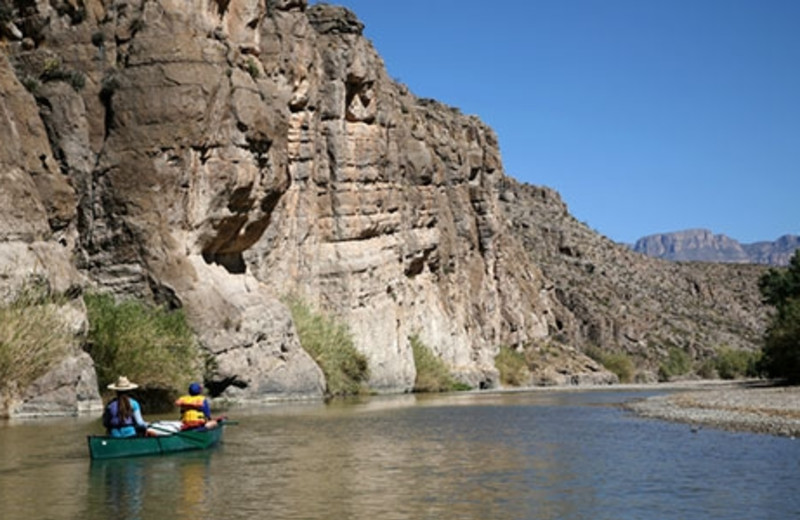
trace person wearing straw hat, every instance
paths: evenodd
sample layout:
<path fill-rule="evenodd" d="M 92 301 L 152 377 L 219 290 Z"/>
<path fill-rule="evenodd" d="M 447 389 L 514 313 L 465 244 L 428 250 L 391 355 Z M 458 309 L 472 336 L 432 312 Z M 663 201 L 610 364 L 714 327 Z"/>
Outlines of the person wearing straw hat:
<path fill-rule="evenodd" d="M 139 387 L 125 376 L 119 376 L 116 382 L 108 385 L 108 389 L 116 391 L 116 397 L 109 402 L 105 409 L 103 416 L 103 424 L 111 437 L 129 437 L 136 436 L 139 431 L 144 432 L 149 425 L 142 419 L 140 404 L 127 393 Z"/>

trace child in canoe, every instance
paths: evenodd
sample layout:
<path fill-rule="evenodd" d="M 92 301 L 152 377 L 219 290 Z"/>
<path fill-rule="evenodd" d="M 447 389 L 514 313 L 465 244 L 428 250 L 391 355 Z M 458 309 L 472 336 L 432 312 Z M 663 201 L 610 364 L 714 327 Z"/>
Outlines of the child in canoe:
<path fill-rule="evenodd" d="M 217 421 L 211 418 L 210 404 L 207 398 L 202 394 L 203 390 L 202 386 L 196 382 L 189 384 L 188 395 L 181 396 L 175 403 L 180 409 L 181 415 L 182 430 L 199 429 L 211 429 L 217 427 Z"/>

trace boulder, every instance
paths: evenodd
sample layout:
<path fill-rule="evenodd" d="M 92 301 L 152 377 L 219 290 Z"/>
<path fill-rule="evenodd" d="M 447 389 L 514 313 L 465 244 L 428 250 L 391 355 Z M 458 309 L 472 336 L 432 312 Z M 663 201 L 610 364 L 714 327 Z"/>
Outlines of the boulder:
<path fill-rule="evenodd" d="M 9 411 L 10 416 L 19 418 L 31 417 L 73 415 L 102 412 L 103 404 L 98 391 L 98 385 L 93 360 L 84 352 L 76 352 L 60 362 L 46 374 L 35 380 L 18 398 L 13 399 Z"/>
<path fill-rule="evenodd" d="M 325 390 L 325 381 L 322 371 L 300 346 L 288 308 L 279 301 L 274 291 L 250 275 L 233 275 L 221 266 L 209 265 L 200 257 L 192 257 L 189 262 L 194 271 L 196 283 L 178 289 L 177 294 L 183 303 L 189 319 L 193 325 L 202 346 L 212 357 L 213 372 L 207 385 L 213 396 L 238 401 L 266 401 L 278 399 L 294 399 L 321 398 Z"/>

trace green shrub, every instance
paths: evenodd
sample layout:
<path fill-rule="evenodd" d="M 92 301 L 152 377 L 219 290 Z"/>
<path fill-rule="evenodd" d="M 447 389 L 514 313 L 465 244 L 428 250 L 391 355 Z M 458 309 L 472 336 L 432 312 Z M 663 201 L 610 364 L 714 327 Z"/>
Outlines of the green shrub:
<path fill-rule="evenodd" d="M 322 369 L 326 379 L 326 393 L 331 396 L 355 395 L 367 391 L 366 385 L 369 375 L 367 358 L 355 348 L 351 333 L 345 324 L 338 323 L 326 316 L 312 311 L 310 307 L 297 298 L 289 298 L 288 303 L 301 345 Z"/>
<path fill-rule="evenodd" d="M 608 370 L 617 375 L 621 383 L 629 383 L 633 381 L 635 370 L 635 366 L 631 358 L 627 355 L 623 353 L 609 353 L 604 359 L 603 364 Z"/>
<path fill-rule="evenodd" d="M 78 92 L 84 88 L 86 83 L 86 76 L 82 72 L 78 71 L 71 71 L 68 75 L 67 80 L 71 87 L 77 92 Z"/>
<path fill-rule="evenodd" d="M 120 375 L 125 375 L 144 387 L 182 392 L 190 382 L 201 374 L 203 360 L 191 330 L 188 326 L 181 310 L 168 310 L 162 307 L 152 307 L 135 300 L 116 302 L 110 294 L 87 294 L 84 298 L 87 308 L 90 327 L 87 340 L 86 350 L 94 360 L 100 388 L 104 389 Z"/>
<path fill-rule="evenodd" d="M 469 386 L 458 382 L 452 377 L 448 368 L 444 362 L 434 354 L 432 350 L 423 343 L 417 335 L 413 335 L 409 338 L 412 349 L 416 372 L 416 377 L 413 390 L 415 392 L 440 392 L 462 390 L 470 389 Z"/>
<path fill-rule="evenodd" d="M 20 79 L 20 81 L 25 88 L 33 95 L 36 96 L 41 88 L 41 82 L 35 77 L 28 75 L 23 75 Z"/>
<path fill-rule="evenodd" d="M 259 79 L 260 73 L 258 66 L 256 62 L 253 58 L 249 58 L 247 62 L 246 67 L 248 74 L 255 80 Z"/>
<path fill-rule="evenodd" d="M 782 305 L 780 316 L 774 318 L 767 330 L 765 337 L 765 343 L 761 360 L 758 365 L 759 371 L 765 373 L 768 377 L 783 379 L 792 384 L 800 384 L 800 297 L 790 299 Z"/>
<path fill-rule="evenodd" d="M 667 359 L 659 366 L 659 379 L 662 381 L 667 381 L 674 377 L 687 374 L 692 369 L 692 362 L 690 356 L 680 348 L 674 347 L 669 349 Z"/>
<path fill-rule="evenodd" d="M 757 368 L 769 377 L 785 379 L 789 383 L 800 384 L 800 250 L 796 250 L 787 268 L 771 269 L 759 280 L 759 288 L 765 302 L 776 310 L 772 315 L 764 339 L 763 354 Z"/>
<path fill-rule="evenodd" d="M 530 371 L 528 367 L 524 353 L 515 350 L 507 346 L 501 346 L 498 355 L 494 358 L 495 366 L 499 372 L 500 377 L 500 381 L 503 385 L 514 386 L 522 386 L 527 384 L 530 380 Z"/>
<path fill-rule="evenodd" d="M 14 301 L 0 308 L 0 391 L 14 387 L 25 388 L 36 379 L 44 374 L 57 362 L 65 357 L 75 339 L 66 322 L 60 318 L 60 299 L 50 293 L 49 288 L 44 280 L 32 279 L 22 289 Z"/>
<path fill-rule="evenodd" d="M 704 379 L 712 379 L 720 377 L 718 371 L 717 372 L 716 359 L 714 358 L 704 360 L 700 366 L 695 370 L 698 376 Z"/>
<path fill-rule="evenodd" d="M 64 72 L 62 65 L 61 59 L 57 57 L 53 57 L 45 59 L 40 76 L 44 80 L 50 80 L 61 79 Z"/>
<path fill-rule="evenodd" d="M 40 79 L 45 82 L 52 81 L 62 81 L 67 83 L 77 92 L 85 88 L 86 78 L 82 72 L 64 67 L 60 58 L 49 58 L 43 63 L 43 68 L 39 76 Z"/>
<path fill-rule="evenodd" d="M 608 352 L 596 347 L 591 347 L 586 350 L 585 354 L 602 365 L 609 371 L 616 375 L 621 383 L 629 383 L 633 381 L 635 370 L 635 365 L 632 359 L 627 354 L 619 352 Z"/>
<path fill-rule="evenodd" d="M 733 379 L 747 377 L 753 377 L 757 375 L 756 367 L 760 357 L 760 353 L 726 347 L 723 347 L 718 350 L 716 358 L 714 360 L 714 367 L 719 377 L 723 379 Z"/>

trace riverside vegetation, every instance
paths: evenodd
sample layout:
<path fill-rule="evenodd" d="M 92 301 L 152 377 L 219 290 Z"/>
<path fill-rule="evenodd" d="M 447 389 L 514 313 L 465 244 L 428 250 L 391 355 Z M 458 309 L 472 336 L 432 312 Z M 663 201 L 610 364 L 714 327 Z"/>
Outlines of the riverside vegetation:
<path fill-rule="evenodd" d="M 136 300 L 115 301 L 114 296 L 107 294 L 86 294 L 84 300 L 86 305 L 89 328 L 84 348 L 93 359 L 100 389 L 104 389 L 121 374 L 126 375 L 152 394 L 165 393 L 160 404 L 154 395 L 155 405 L 165 406 L 192 381 L 202 377 L 202 357 L 192 332 L 188 326 L 181 310 L 170 310 L 164 307 L 153 307 Z"/>
<path fill-rule="evenodd" d="M 352 336 L 346 325 L 322 313 L 313 311 L 309 305 L 298 298 L 292 297 L 287 299 L 302 347 L 307 351 L 318 364 L 325 375 L 327 396 L 332 397 L 369 393 L 367 382 L 369 378 L 369 370 L 367 358 L 355 348 Z M 416 375 L 413 392 L 436 392 L 466 390 L 470 387 L 455 380 L 444 362 L 426 345 L 414 334 L 409 339 L 413 353 Z"/>
<path fill-rule="evenodd" d="M 115 303 L 109 295 L 87 295 L 85 299 L 91 324 L 87 347 L 95 360 L 99 380 L 103 385 L 121 370 L 151 384 L 181 386 L 180 377 L 193 377 L 184 367 L 196 366 L 198 351 L 181 312 L 150 308 L 138 302 Z M 753 353 L 723 346 L 716 350 L 716 356 L 699 367 L 680 349 L 672 348 L 659 369 L 660 379 L 667 380 L 694 371 L 703 376 L 733 379 L 763 375 L 797 383 L 800 375 L 800 251 L 793 256 L 788 269 L 771 269 L 760 279 L 759 286 L 766 301 L 775 308 L 761 351 Z M 795 401 L 787 391 L 733 387 L 723 391 L 682 394 L 631 404 L 629 408 L 645 416 L 783 435 L 797 435 Z M 0 374 L 6 381 L 11 373 L 8 367 L 21 363 L 23 356 L 39 362 L 25 365 L 26 371 L 16 371 L 17 377 L 36 377 L 67 345 L 68 334 L 53 315 L 56 299 L 40 285 L 33 283 L 10 305 L 2 309 Z M 368 392 L 369 367 L 366 357 L 355 348 L 352 336 L 346 325 L 313 309 L 298 298 L 288 298 L 288 302 L 301 344 L 325 373 L 328 397 Z M 455 380 L 444 362 L 415 334 L 410 340 L 416 371 L 414 392 L 437 392 L 470 389 Z M 502 345 L 494 361 L 502 384 L 508 386 L 524 386 L 531 383 L 531 364 L 525 353 Z M 587 354 L 617 375 L 621 382 L 631 382 L 635 365 L 628 355 L 589 348 Z M 154 365 L 167 372 L 152 373 Z M 48 323 L 48 327 L 33 327 L 34 323 Z M 35 346 L 45 346 L 45 351 L 30 350 Z"/>
<path fill-rule="evenodd" d="M 287 299 L 301 345 L 317 363 L 325 375 L 327 397 L 361 394 L 367 391 L 366 382 L 370 376 L 366 357 L 355 349 L 352 337 L 346 325 L 318 312 L 313 311 L 309 305 L 295 296 Z"/>
<path fill-rule="evenodd" d="M 75 337 L 65 321 L 59 317 L 59 309 L 66 299 L 53 293 L 43 279 L 33 277 L 28 281 L 10 303 L 0 307 L 0 395 L 15 388 L 24 388 L 43 375 L 58 361 L 64 357 L 72 346 Z"/>
<path fill-rule="evenodd" d="M 117 374 L 124 373 L 149 388 L 178 392 L 191 380 L 202 376 L 202 354 L 181 310 L 169 310 L 132 300 L 117 302 L 109 294 L 86 294 L 84 298 L 89 325 L 84 347 L 94 361 L 100 389 L 113 381 Z M 694 370 L 702 376 L 732 379 L 764 375 L 798 383 L 800 377 L 800 256 L 798 252 L 787 269 L 772 269 L 761 278 L 760 287 L 766 301 L 776 308 L 766 335 L 763 352 L 750 352 L 722 346 L 714 357 L 695 369 L 689 355 L 673 347 L 659 369 L 661 381 L 681 376 Z M 43 280 L 32 277 L 11 303 L 0 308 L 0 375 L 4 388 L 27 385 L 47 371 L 69 349 L 75 338 L 57 312 L 64 299 L 54 294 Z M 329 397 L 366 393 L 369 370 L 367 358 L 356 349 L 347 325 L 313 309 L 299 298 L 287 298 L 287 302 L 302 346 L 318 364 L 324 373 Z M 416 371 L 414 392 L 435 392 L 470 389 L 452 377 L 446 364 L 415 334 L 410 339 Z M 524 386 L 531 383 L 531 367 L 525 353 L 502 345 L 494 361 L 502 384 L 508 386 Z M 629 356 L 591 347 L 586 353 L 616 375 L 622 383 L 632 382 L 634 363 Z"/>
<path fill-rule="evenodd" d="M 715 371 L 722 377 L 728 377 L 760 375 L 795 385 L 791 386 L 767 386 L 741 383 L 714 390 L 692 391 L 652 398 L 628 404 L 627 407 L 642 416 L 728 429 L 748 431 L 793 437 L 800 436 L 800 389 L 797 385 L 800 381 L 800 250 L 791 257 L 788 268 L 771 269 L 759 279 L 759 288 L 766 302 L 774 308 L 761 351 L 754 355 L 728 348 L 719 349 Z"/>
<path fill-rule="evenodd" d="M 152 306 L 136 300 L 116 301 L 112 295 L 89 293 L 83 297 L 87 312 L 88 330 L 82 347 L 93 359 L 99 387 L 103 389 L 121 373 L 141 383 L 146 392 L 164 392 L 169 396 L 179 393 L 191 380 L 202 378 L 203 356 L 182 311 Z M 55 361 L 61 359 L 76 337 L 58 315 L 58 304 L 63 299 L 50 293 L 45 283 L 33 279 L 10 304 L 0 308 L 0 376 L 4 389 L 13 386 L 26 386 L 49 369 Z M 302 346 L 318 364 L 325 375 L 327 397 L 354 395 L 370 392 L 367 386 L 369 371 L 366 357 L 355 348 L 352 336 L 346 325 L 322 313 L 313 311 L 309 305 L 297 298 L 288 298 L 287 302 Z M 416 370 L 414 392 L 434 392 L 468 390 L 469 386 L 454 380 L 446 364 L 415 335 L 410 338 Z M 500 366 L 510 350 L 504 347 L 498 359 Z M 514 384 L 523 384 L 521 379 Z"/>
<path fill-rule="evenodd" d="M 428 346 L 423 343 L 417 335 L 413 335 L 409 338 L 411 346 L 416 370 L 416 374 L 413 392 L 442 392 L 447 391 L 470 390 L 469 385 L 460 383 L 453 378 L 446 364 L 438 357 L 433 352 Z"/>
<path fill-rule="evenodd" d="M 759 288 L 766 302 L 775 308 L 771 321 L 766 333 L 762 359 L 759 364 L 762 371 L 771 377 L 781 378 L 795 384 L 800 383 L 800 250 L 797 250 L 791 259 L 787 269 L 772 269 L 760 279 Z"/>
<path fill-rule="evenodd" d="M 151 390 L 160 389 L 172 394 L 181 391 L 190 380 L 202 377 L 203 357 L 182 311 L 150 306 L 135 300 L 117 302 L 109 294 L 85 294 L 84 299 L 88 315 L 89 327 L 84 347 L 94 361 L 100 389 L 115 380 L 117 374 L 124 373 Z M 12 303 L 0 309 L 0 376 L 6 385 L 28 385 L 62 356 L 74 338 L 57 314 L 59 297 L 51 294 L 44 285 L 33 280 Z M 308 304 L 297 298 L 288 298 L 287 302 L 302 346 L 318 364 L 325 375 L 327 396 L 333 397 L 368 393 L 369 366 L 366 357 L 355 348 L 352 336 L 346 325 L 322 313 L 313 311 Z M 410 339 L 416 371 L 414 392 L 434 392 L 468 390 L 469 386 L 455 380 L 444 362 L 415 334 Z M 715 375 L 728 379 L 754 375 L 758 355 L 723 347 L 716 358 L 697 371 L 702 374 Z M 531 383 L 531 366 L 524 353 L 502 345 L 494 361 L 504 386 L 521 387 Z M 621 383 L 631 382 L 634 368 L 630 356 L 591 349 L 586 353 L 618 376 Z M 680 349 L 673 349 L 659 371 L 664 380 L 687 373 L 691 368 L 691 360 Z M 770 287 L 776 286 L 776 274 L 772 273 Z"/>

